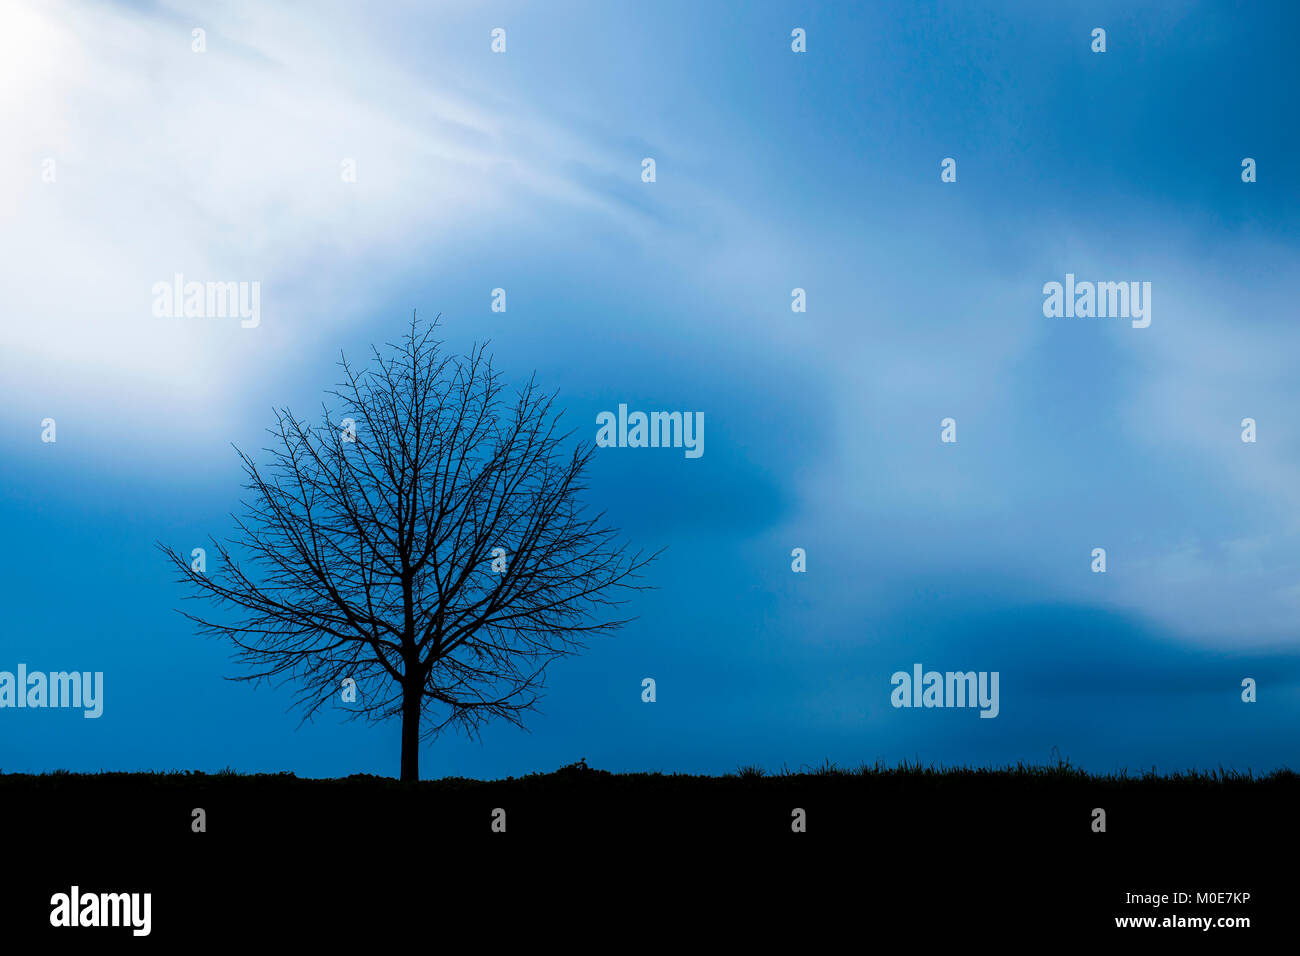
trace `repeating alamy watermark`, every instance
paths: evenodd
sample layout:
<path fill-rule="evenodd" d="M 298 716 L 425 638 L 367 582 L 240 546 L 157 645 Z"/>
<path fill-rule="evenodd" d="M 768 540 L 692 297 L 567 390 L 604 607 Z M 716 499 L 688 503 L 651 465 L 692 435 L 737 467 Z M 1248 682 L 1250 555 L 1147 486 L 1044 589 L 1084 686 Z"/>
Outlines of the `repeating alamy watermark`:
<path fill-rule="evenodd" d="M 52 672 L 28 671 L 26 663 L 19 663 L 15 672 L 0 671 L 0 708 L 83 708 L 85 718 L 99 718 L 103 711 L 103 672 Z"/>
<path fill-rule="evenodd" d="M 599 447 L 658 448 L 662 447 L 685 448 L 685 458 L 700 458 L 704 452 L 704 412 L 657 411 L 648 413 L 639 411 L 628 412 L 627 404 L 619 404 L 617 413 L 605 410 L 597 414 L 596 423 L 599 427 L 595 443 Z"/>
<path fill-rule="evenodd" d="M 183 274 L 176 273 L 171 282 L 159 281 L 152 286 L 153 303 L 152 314 L 160 318 L 239 318 L 242 328 L 254 328 L 260 325 L 260 281 L 186 281 Z"/>
<path fill-rule="evenodd" d="M 895 708 L 912 707 L 980 707 L 980 718 L 996 718 L 1000 712 L 999 693 L 999 672 L 951 672 L 923 671 L 921 663 L 915 663 L 911 672 L 897 671 L 891 677 L 892 690 L 891 703 Z"/>

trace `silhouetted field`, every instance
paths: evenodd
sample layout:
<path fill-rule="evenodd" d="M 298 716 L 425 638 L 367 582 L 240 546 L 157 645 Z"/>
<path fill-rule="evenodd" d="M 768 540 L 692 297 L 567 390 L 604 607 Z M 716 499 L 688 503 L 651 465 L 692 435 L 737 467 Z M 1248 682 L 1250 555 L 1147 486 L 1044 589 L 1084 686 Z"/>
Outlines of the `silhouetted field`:
<path fill-rule="evenodd" d="M 1217 913 L 1246 913 L 1265 924 L 1289 896 L 1298 831 L 1293 812 L 1300 803 L 1300 777 L 1288 770 L 1263 776 L 1228 772 L 1092 776 L 1065 765 L 994 770 L 903 767 L 768 773 L 746 768 L 729 775 L 613 774 L 575 764 L 552 773 L 490 781 L 448 777 L 412 785 L 366 775 L 321 781 L 280 774 L 194 773 L 0 774 L 0 804 L 9 848 L 27 858 L 26 879 L 7 897 L 28 922 L 49 912 L 49 895 L 72 884 L 153 891 L 157 933 L 182 937 L 198 922 L 211 933 L 237 935 L 288 907 L 323 927 L 346 911 L 348 921 L 403 900 L 468 914 L 499 907 L 540 918 L 569 907 L 673 923 L 708 910 L 724 920 L 794 909 L 818 920 L 952 924 L 971 919 L 1014 937 L 1016 926 L 1049 924 L 1067 934 L 1115 931 L 1112 917 L 1151 912 L 1125 904 L 1125 893 L 1214 890 L 1249 891 L 1251 903 Z M 1094 809 L 1106 810 L 1106 832 L 1093 832 Z M 206 832 L 193 832 L 194 809 L 206 814 Z M 804 812 L 806 832 L 791 829 L 798 809 Z"/>

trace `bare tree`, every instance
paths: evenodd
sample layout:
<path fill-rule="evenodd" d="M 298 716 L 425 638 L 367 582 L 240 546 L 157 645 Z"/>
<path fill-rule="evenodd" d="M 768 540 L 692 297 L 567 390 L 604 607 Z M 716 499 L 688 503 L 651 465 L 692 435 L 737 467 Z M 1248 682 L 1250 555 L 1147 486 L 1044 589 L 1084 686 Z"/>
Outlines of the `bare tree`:
<path fill-rule="evenodd" d="M 401 718 L 401 780 L 418 781 L 419 741 L 452 726 L 474 735 L 489 719 L 502 718 L 519 726 L 538 698 L 548 662 L 582 648 L 585 636 L 613 630 L 627 622 L 612 616 L 653 556 L 629 555 L 601 514 L 588 515 L 580 500 L 593 447 L 559 432 L 553 394 L 544 394 L 533 381 L 508 395 L 482 345 L 453 357 L 431 335 L 438 322 L 422 326 L 414 317 L 404 341 L 373 351 L 373 364 L 360 372 L 342 358 L 343 383 L 328 393 L 339 407 L 323 406 L 323 424 L 313 428 L 285 409 L 277 410 L 269 463 L 260 467 L 240 450 L 249 492 L 230 542 L 211 541 L 221 559 L 209 577 L 172 549 L 159 544 L 199 598 L 242 613 L 234 624 L 186 613 L 203 634 L 229 639 L 252 672 L 233 679 L 297 684 L 294 701 L 308 720 L 352 677 L 362 695 L 352 714 L 374 721 Z"/>

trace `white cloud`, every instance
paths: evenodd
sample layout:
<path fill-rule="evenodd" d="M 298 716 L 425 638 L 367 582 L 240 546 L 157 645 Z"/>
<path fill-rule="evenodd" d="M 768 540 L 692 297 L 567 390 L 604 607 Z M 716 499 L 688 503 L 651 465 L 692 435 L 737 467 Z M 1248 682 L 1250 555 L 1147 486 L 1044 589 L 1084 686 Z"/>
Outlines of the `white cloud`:
<path fill-rule="evenodd" d="M 262 3 L 162 4 L 144 9 L 88 3 L 8 1 L 5 9 L 0 81 L 6 142 L 0 154 L 0 207 L 7 224 L 0 238 L 0 283 L 7 291 L 0 343 L 6 365 L 0 396 L 13 402 L 35 391 L 53 392 L 105 418 L 131 412 L 133 399 L 153 417 L 175 413 L 191 419 L 213 402 L 187 402 L 186 395 L 236 389 L 251 376 L 272 374 L 278 358 L 340 322 L 364 315 L 392 276 L 513 214 L 530 194 L 600 208 L 605 204 L 563 173 L 576 156 L 599 163 L 598 152 L 494 101 L 491 108 L 450 93 L 436 66 L 418 73 L 403 68 L 366 28 L 371 14 L 354 3 L 292 14 Z M 244 330 L 235 319 L 157 319 L 151 315 L 151 287 L 177 273 L 197 280 L 261 282 L 262 326 Z M 191 50 L 191 28 L 206 29 L 206 53 Z M 357 183 L 341 182 L 343 159 L 356 159 Z M 41 183 L 42 161 L 55 161 L 57 182 Z M 116 396 L 111 411 L 99 400 L 107 390 Z M 162 394 L 176 397 L 177 405 L 158 407 Z"/>

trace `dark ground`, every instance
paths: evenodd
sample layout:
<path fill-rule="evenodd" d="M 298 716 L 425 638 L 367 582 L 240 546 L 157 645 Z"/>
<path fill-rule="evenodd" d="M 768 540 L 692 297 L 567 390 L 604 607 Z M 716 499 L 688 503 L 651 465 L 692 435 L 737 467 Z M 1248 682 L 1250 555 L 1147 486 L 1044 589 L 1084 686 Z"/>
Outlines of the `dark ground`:
<path fill-rule="evenodd" d="M 293 938 L 321 943 L 370 942 L 379 948 L 413 933 L 436 953 L 467 932 L 475 949 L 522 936 L 538 946 L 550 939 L 580 951 L 672 945 L 684 938 L 727 940 L 729 948 L 787 933 L 815 953 L 845 932 L 858 943 L 904 935 L 923 953 L 937 937 L 984 941 L 1128 935 L 1144 946 L 1227 945 L 1294 935 L 1300 920 L 1295 873 L 1300 857 L 1300 777 L 1290 771 L 1260 778 L 1224 774 L 1094 778 L 1066 767 L 993 771 L 902 769 L 711 777 L 648 774 L 618 775 L 580 768 L 490 782 L 451 778 L 406 786 L 378 776 L 315 781 L 286 775 L 199 774 L 0 775 L 0 935 L 6 943 L 34 932 L 96 946 L 111 935 L 134 947 L 207 939 Z M 148 939 L 133 939 L 127 929 L 50 929 L 50 896 L 76 883 L 86 892 L 152 892 L 153 930 Z M 1115 928 L 1115 916 L 1250 916 L 1251 928 Z M 1172 893 L 1249 892 L 1249 902 L 1148 906 L 1126 903 L 1126 893 Z M 207 832 L 191 832 L 192 809 L 206 810 Z M 792 809 L 806 810 L 807 832 L 791 832 Z M 1091 831 L 1095 807 L 1106 809 L 1106 833 Z M 506 833 L 491 832 L 492 812 L 506 810 Z M 606 945 L 564 943 L 599 930 Z"/>

